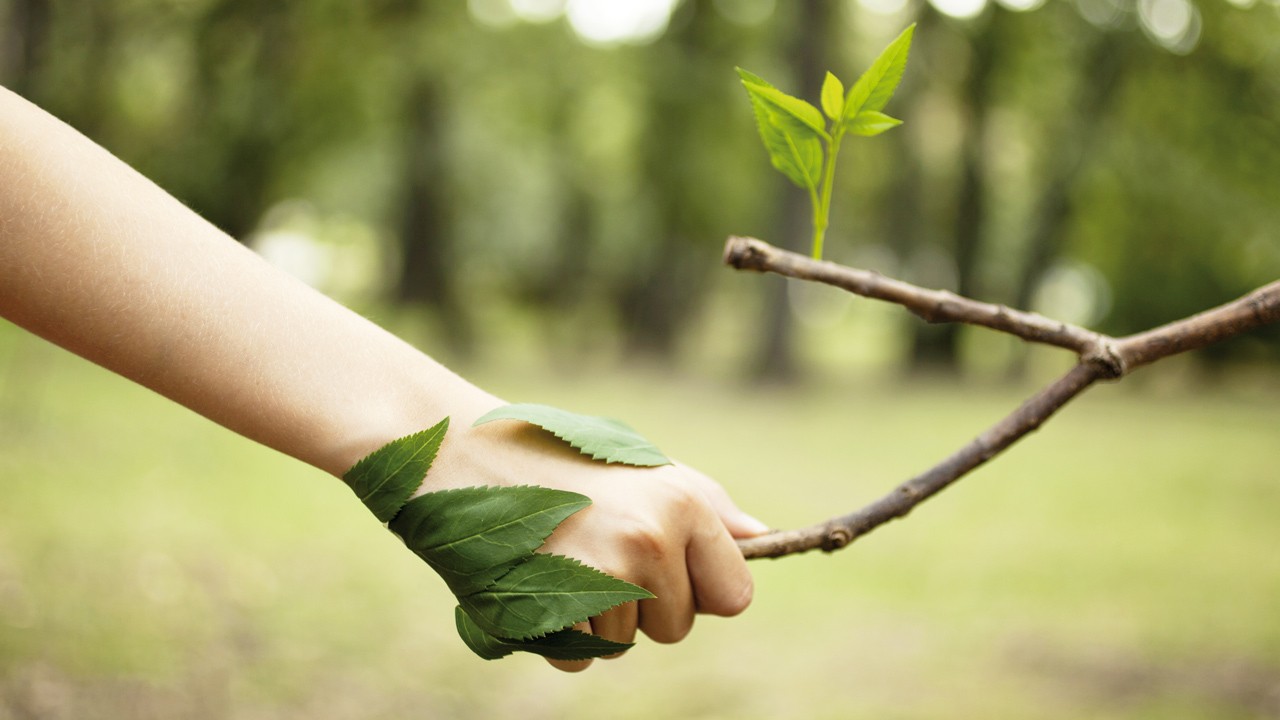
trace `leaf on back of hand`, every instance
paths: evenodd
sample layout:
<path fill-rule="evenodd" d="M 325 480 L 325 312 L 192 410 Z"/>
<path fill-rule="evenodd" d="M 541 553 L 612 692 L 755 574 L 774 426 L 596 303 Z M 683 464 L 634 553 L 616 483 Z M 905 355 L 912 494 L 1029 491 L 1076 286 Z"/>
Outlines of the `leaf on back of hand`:
<path fill-rule="evenodd" d="M 498 579 L 485 590 L 459 598 L 460 604 L 470 618 L 484 631 L 497 637 L 520 640 L 539 637 L 567 628 L 625 602 L 653 598 L 652 594 L 642 588 L 599 571 L 570 558 L 545 554 L 535 554 Z"/>
<path fill-rule="evenodd" d="M 420 557 L 441 575 L 455 595 L 462 596 L 482 590 L 536 550 L 562 521 L 592 503 L 588 497 L 576 493 L 535 486 L 472 487 L 428 493 L 409 501 L 391 523 L 390 528 Z"/>
<path fill-rule="evenodd" d="M 513 640 L 500 638 L 483 631 L 459 605 L 454 612 L 458 633 L 466 645 L 480 657 L 487 660 L 498 659 L 519 651 L 534 653 L 551 659 L 566 660 L 583 660 L 620 653 L 632 647 L 633 643 L 620 643 L 571 629 L 554 632 L 539 638 L 524 640 Z"/>
<path fill-rule="evenodd" d="M 854 119 L 864 111 L 878 111 L 883 109 L 896 90 L 902 78 L 908 58 L 914 31 L 916 26 L 912 24 L 887 46 L 869 68 L 855 83 L 846 96 L 843 112 L 846 120 Z"/>
<path fill-rule="evenodd" d="M 540 404 L 515 404 L 502 407 L 488 413 L 477 420 L 474 425 L 505 419 L 524 421 L 538 426 L 550 432 L 592 458 L 608 462 L 647 467 L 671 464 L 670 460 L 654 446 L 628 426 L 616 420 L 577 414 Z"/>
<path fill-rule="evenodd" d="M 448 428 L 449 418 L 424 431 L 394 440 L 365 457 L 344 474 L 343 479 L 381 522 L 388 522 L 392 519 L 422 482 L 435 457 Z"/>

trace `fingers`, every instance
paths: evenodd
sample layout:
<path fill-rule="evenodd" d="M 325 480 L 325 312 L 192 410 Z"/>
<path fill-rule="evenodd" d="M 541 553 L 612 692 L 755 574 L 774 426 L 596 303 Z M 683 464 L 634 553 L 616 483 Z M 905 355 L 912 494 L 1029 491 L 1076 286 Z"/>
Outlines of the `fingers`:
<path fill-rule="evenodd" d="M 589 660 L 573 661 L 552 659 L 548 658 L 547 662 L 556 669 L 566 672 L 580 672 L 588 668 L 593 661 Z M 591 626 L 589 622 L 585 621 L 575 625 L 574 629 L 582 632 L 591 633 Z"/>
<path fill-rule="evenodd" d="M 651 539 L 655 552 L 650 565 L 652 575 L 648 588 L 658 597 L 640 602 L 640 629 L 658 642 L 676 642 L 684 638 L 692 628 L 695 611 L 730 617 L 744 611 L 752 599 L 753 581 L 741 552 L 707 498 L 697 488 L 688 491 L 678 503 L 679 511 L 668 521 L 680 531 L 671 536 Z"/>
<path fill-rule="evenodd" d="M 590 620 L 591 632 L 605 639 L 621 643 L 633 643 L 637 632 L 639 610 L 636 602 L 629 602 L 612 609 Z M 605 656 L 605 660 L 620 657 L 623 653 Z"/>
<path fill-rule="evenodd" d="M 607 493 L 597 493 L 594 506 L 565 522 L 542 549 L 571 555 L 650 590 L 656 597 L 620 606 L 575 627 L 616 642 L 633 643 L 638 629 L 656 642 L 673 643 L 682 640 L 691 630 L 698 612 L 730 617 L 744 611 L 752 600 L 753 586 L 751 575 L 734 537 L 752 537 L 767 531 L 767 526 L 739 510 L 722 487 L 708 477 L 681 465 Z M 558 669 L 575 672 L 587 668 L 591 661 L 548 661 Z"/>
<path fill-rule="evenodd" d="M 770 528 L 762 522 L 739 509 L 721 485 L 707 476 L 691 468 L 681 466 L 697 489 L 709 503 L 733 538 L 747 538 L 769 533 Z"/>
<path fill-rule="evenodd" d="M 675 643 L 687 636 L 693 625 L 695 609 L 695 603 L 682 551 L 679 558 L 673 558 L 664 565 L 665 575 L 648 583 L 645 587 L 656 596 L 639 602 L 639 629 L 652 639 L 661 643 Z"/>
<path fill-rule="evenodd" d="M 622 643 L 633 643 L 637 632 L 638 610 L 636 602 L 629 602 L 614 608 L 599 616 L 592 618 L 588 621 L 576 624 L 573 628 L 581 632 L 591 633 L 612 641 Z M 576 661 L 554 660 L 548 659 L 549 664 L 558 669 L 567 672 L 580 672 L 591 665 L 592 660 Z M 603 659 L 613 659 L 619 657 L 624 653 L 612 654 Z"/>
<path fill-rule="evenodd" d="M 753 597 L 753 580 L 741 551 L 725 528 L 717 527 L 708 507 L 706 520 L 696 525 L 687 550 L 687 575 L 698 612 L 724 616 L 734 616 L 745 610 Z"/>

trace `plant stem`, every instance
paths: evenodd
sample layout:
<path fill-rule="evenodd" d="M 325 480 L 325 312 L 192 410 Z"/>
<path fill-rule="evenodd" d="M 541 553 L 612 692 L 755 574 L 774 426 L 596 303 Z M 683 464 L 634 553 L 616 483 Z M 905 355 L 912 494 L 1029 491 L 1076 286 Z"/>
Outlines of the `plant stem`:
<path fill-rule="evenodd" d="M 814 233 L 812 253 L 812 258 L 821 260 L 825 233 L 829 223 L 829 215 L 835 175 L 835 167 L 842 137 L 844 133 L 841 125 L 834 129 L 832 137 L 828 144 L 827 160 L 824 169 L 820 196 L 816 196 L 812 193 L 814 205 Z"/>
<path fill-rule="evenodd" d="M 812 258 L 821 260 L 825 232 L 827 224 L 827 218 L 818 191 L 814 188 L 810 188 L 809 192 L 813 211 L 813 227 Z"/>

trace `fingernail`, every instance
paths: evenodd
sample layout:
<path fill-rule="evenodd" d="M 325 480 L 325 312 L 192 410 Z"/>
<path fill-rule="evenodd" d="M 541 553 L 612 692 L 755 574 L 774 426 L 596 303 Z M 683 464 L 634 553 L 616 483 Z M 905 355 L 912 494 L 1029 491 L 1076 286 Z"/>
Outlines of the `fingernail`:
<path fill-rule="evenodd" d="M 740 516 L 740 521 L 743 528 L 754 535 L 758 535 L 768 533 L 771 529 L 769 526 L 752 516 L 742 512 Z"/>

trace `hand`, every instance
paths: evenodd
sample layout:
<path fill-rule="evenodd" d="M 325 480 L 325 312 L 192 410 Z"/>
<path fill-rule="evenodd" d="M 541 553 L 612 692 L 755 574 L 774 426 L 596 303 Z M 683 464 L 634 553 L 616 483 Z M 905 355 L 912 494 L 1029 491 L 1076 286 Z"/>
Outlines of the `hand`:
<path fill-rule="evenodd" d="M 610 574 L 648 589 L 656 598 L 623 604 L 576 627 L 618 642 L 633 642 L 638 628 L 657 642 L 674 643 L 688 635 L 697 612 L 733 617 L 750 605 L 753 589 L 752 578 L 734 539 L 763 534 L 768 527 L 738 509 L 720 485 L 701 473 L 680 464 L 649 468 L 608 465 L 589 459 L 545 431 L 522 422 L 492 422 L 473 428 L 462 414 L 452 426 L 419 493 L 466 486 L 530 484 L 576 492 L 593 499 L 592 505 L 567 519 L 550 537 L 541 551 L 569 556 Z M 591 665 L 589 661 L 548 661 L 565 671 L 579 671 Z"/>

